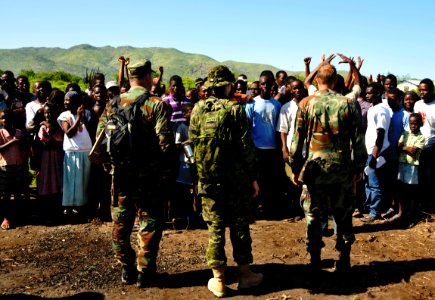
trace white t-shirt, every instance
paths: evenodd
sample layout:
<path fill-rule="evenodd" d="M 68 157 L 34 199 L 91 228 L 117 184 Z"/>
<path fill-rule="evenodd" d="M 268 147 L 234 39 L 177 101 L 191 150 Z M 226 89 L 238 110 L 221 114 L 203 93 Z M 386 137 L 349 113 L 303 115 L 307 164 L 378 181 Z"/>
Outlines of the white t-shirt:
<path fill-rule="evenodd" d="M 390 124 L 391 120 L 390 113 L 387 107 L 384 104 L 380 103 L 373 106 L 368 109 L 367 116 L 367 130 L 365 136 L 365 143 L 368 155 L 371 155 L 375 146 L 376 141 L 377 137 L 377 129 L 384 129 L 385 131 L 384 139 L 382 148 L 380 152 L 381 152 L 388 148 L 390 144 L 388 140 L 388 131 Z"/>
<path fill-rule="evenodd" d="M 76 134 L 70 139 L 65 133 L 64 136 L 63 149 L 64 151 L 85 152 L 90 151 L 92 147 L 92 142 L 88 131 L 84 123 L 78 127 Z M 62 127 L 62 122 L 66 121 L 72 126 L 77 119 L 77 115 L 73 115 L 70 110 L 65 112 L 61 113 L 57 120 L 60 126 Z M 87 109 L 85 113 L 86 118 L 89 122 L 90 118 L 90 113 Z"/>
<path fill-rule="evenodd" d="M 287 133 L 287 139 L 286 144 L 288 149 L 290 149 L 293 136 L 295 127 L 295 121 L 298 108 L 298 104 L 292 98 L 292 100 L 284 104 L 281 108 L 277 126 L 276 131 L 284 133 Z"/>
<path fill-rule="evenodd" d="M 415 103 L 414 110 L 415 113 L 419 113 L 422 117 L 423 122 L 423 126 L 421 127 L 421 131 L 425 138 L 425 147 L 431 146 L 435 144 L 435 100 L 429 103 L 426 103 L 422 100 L 420 100 Z"/>
<path fill-rule="evenodd" d="M 29 102 L 25 107 L 26 117 L 26 128 L 35 116 L 36 112 L 42 107 L 42 104 L 38 102 L 38 104 L 35 99 L 34 101 Z"/>

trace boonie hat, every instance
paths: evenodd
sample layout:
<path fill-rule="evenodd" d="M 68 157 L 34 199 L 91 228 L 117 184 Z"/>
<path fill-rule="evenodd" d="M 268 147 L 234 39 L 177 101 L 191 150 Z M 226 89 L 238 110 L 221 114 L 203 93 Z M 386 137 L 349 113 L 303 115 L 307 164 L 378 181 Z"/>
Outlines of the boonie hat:
<path fill-rule="evenodd" d="M 222 65 L 218 65 L 210 69 L 208 74 L 208 78 L 204 85 L 204 87 L 208 88 L 209 87 L 218 87 L 234 83 L 235 79 L 235 77 L 233 73 L 226 66 Z"/>

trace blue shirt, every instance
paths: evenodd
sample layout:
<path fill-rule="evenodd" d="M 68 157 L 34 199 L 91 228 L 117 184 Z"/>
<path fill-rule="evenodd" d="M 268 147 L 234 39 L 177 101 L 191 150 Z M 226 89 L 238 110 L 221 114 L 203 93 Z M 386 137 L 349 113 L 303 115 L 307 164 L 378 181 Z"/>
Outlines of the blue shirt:
<path fill-rule="evenodd" d="M 400 153 L 397 148 L 398 146 L 398 142 L 402 134 L 405 130 L 409 130 L 409 117 L 410 113 L 401 108 L 400 110 L 393 112 L 388 133 L 388 140 L 390 144 L 391 153 L 391 160 L 398 160 Z"/>
<path fill-rule="evenodd" d="M 280 111 L 281 105 L 278 101 L 272 98 L 270 99 L 264 99 L 257 95 L 252 101 L 247 103 L 245 109 L 251 124 L 251 130 L 255 146 L 260 149 L 276 149 L 276 129 Z"/>

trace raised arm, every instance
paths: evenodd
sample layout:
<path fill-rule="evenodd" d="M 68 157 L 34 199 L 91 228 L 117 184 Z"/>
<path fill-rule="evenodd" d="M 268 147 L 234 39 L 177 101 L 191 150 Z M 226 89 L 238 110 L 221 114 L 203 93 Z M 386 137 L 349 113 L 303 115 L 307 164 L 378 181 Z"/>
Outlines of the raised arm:
<path fill-rule="evenodd" d="M 310 66 L 311 58 L 313 57 L 306 57 L 305 59 L 304 57 L 305 72 L 305 76 L 308 77 L 310 73 Z"/>
<path fill-rule="evenodd" d="M 325 61 L 325 56 L 323 53 L 322 57 L 321 62 L 306 78 L 304 82 L 304 86 L 308 91 L 308 89 L 312 84 L 313 79 L 314 79 L 317 74 L 319 67 L 325 63 L 331 63 L 331 61 L 335 58 L 335 54 L 331 54 Z"/>
<path fill-rule="evenodd" d="M 118 60 L 120 64 L 118 75 L 118 84 L 120 88 L 123 85 L 124 81 L 124 72 L 125 60 L 124 56 L 120 56 L 118 59 Z"/>
<path fill-rule="evenodd" d="M 342 63 L 348 63 L 350 66 L 350 71 L 353 81 L 355 85 L 360 85 L 361 80 L 361 76 L 353 60 L 347 57 L 340 53 L 337 54 L 341 57 L 342 61 L 339 62 L 339 64 Z M 351 89 L 349 85 L 349 90 Z"/>

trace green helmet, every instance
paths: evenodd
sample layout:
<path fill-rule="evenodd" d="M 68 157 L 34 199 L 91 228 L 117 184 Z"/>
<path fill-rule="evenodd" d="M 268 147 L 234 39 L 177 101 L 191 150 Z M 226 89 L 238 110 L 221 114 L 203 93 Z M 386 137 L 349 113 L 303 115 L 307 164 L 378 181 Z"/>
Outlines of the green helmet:
<path fill-rule="evenodd" d="M 235 77 L 233 73 L 226 66 L 222 65 L 218 65 L 210 69 L 208 74 L 208 78 L 204 85 L 204 87 L 208 88 L 209 87 L 218 87 L 234 83 L 235 79 Z"/>

